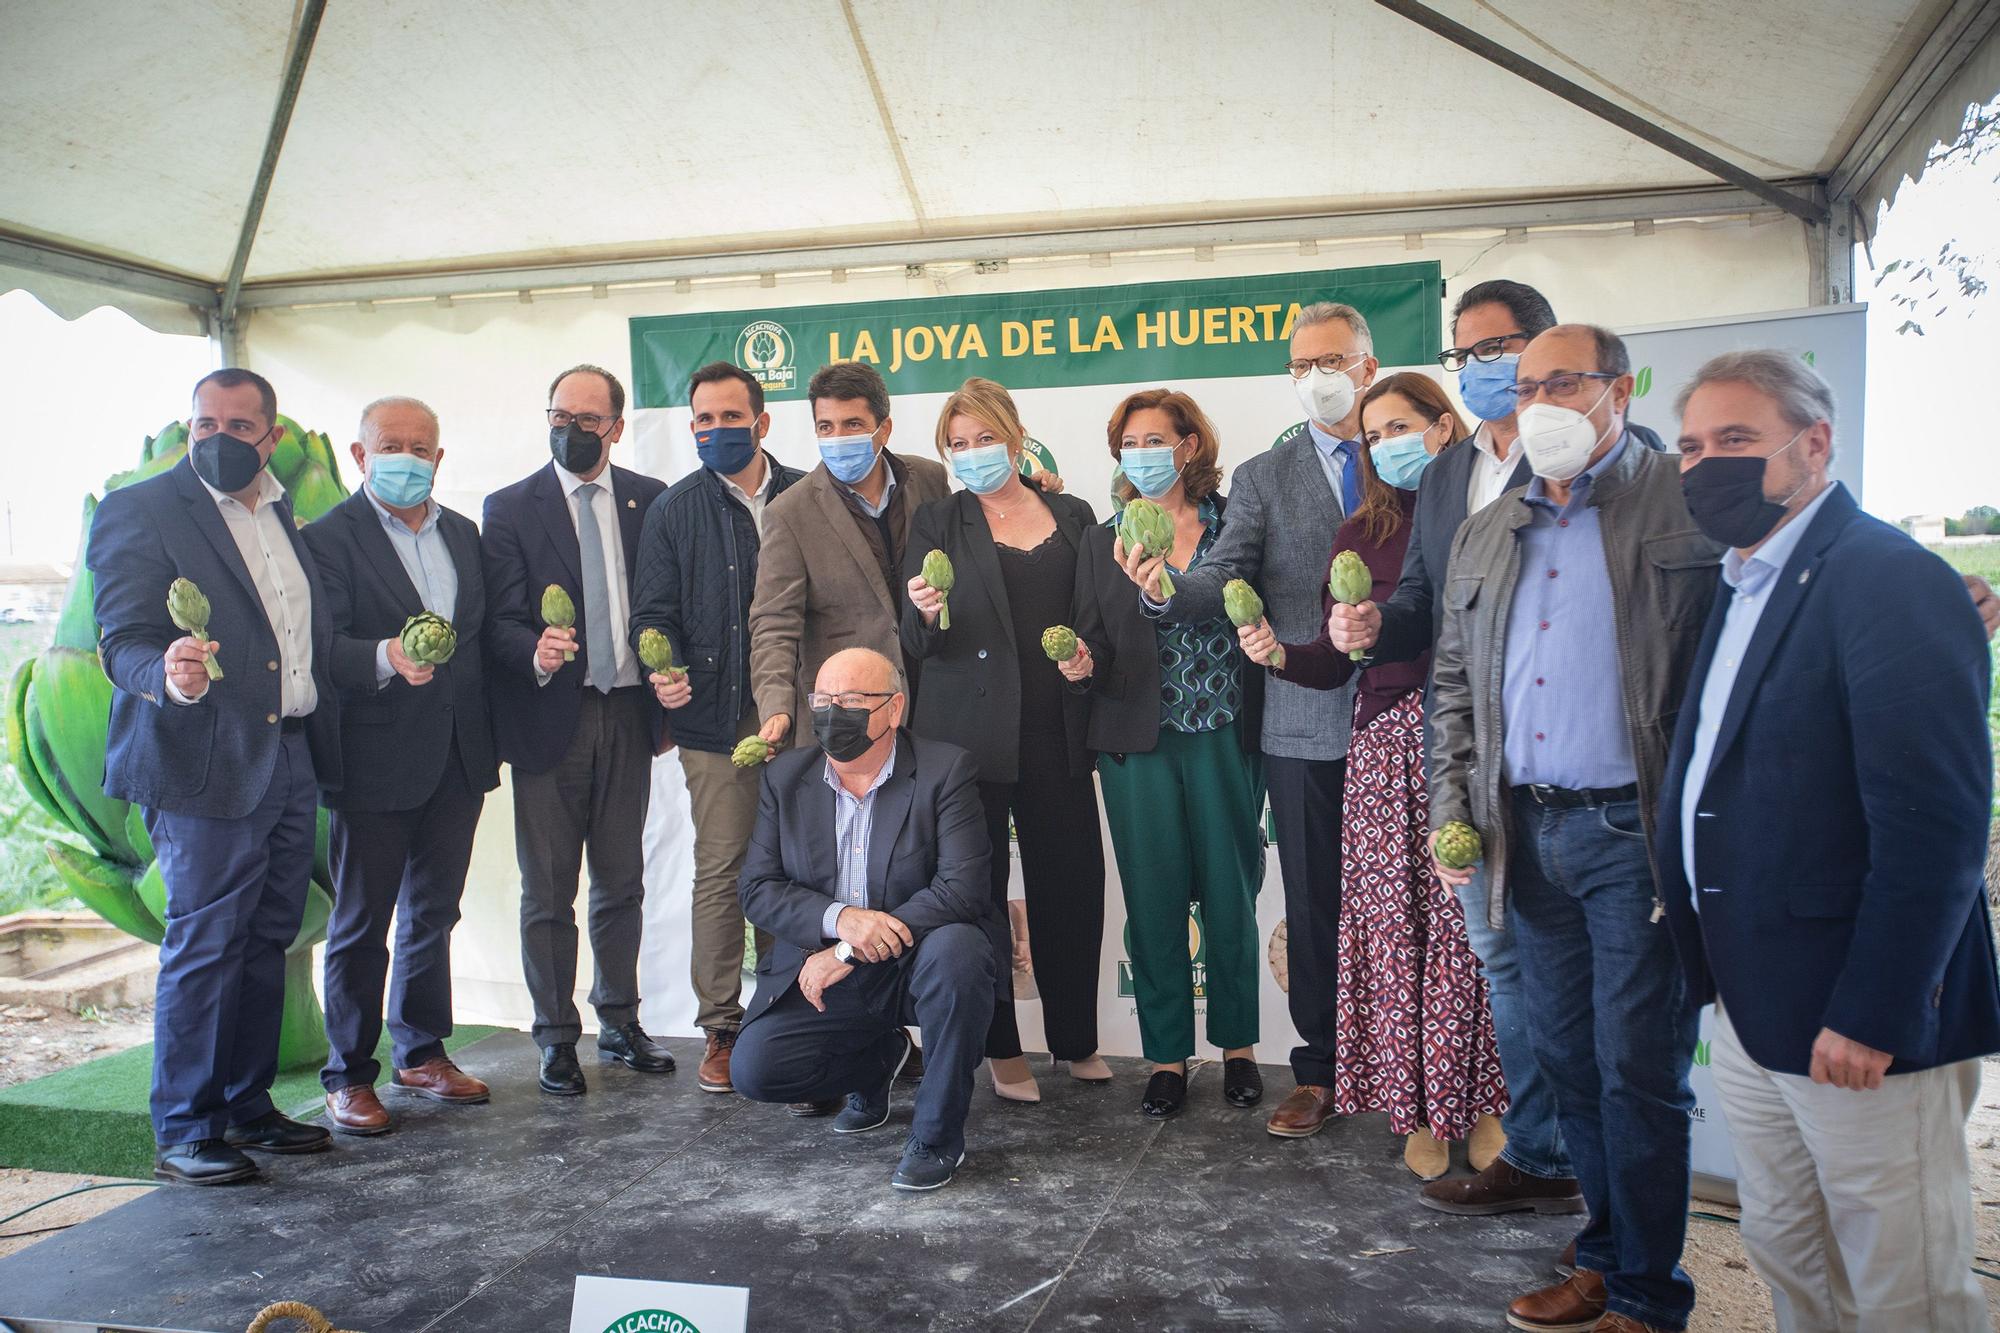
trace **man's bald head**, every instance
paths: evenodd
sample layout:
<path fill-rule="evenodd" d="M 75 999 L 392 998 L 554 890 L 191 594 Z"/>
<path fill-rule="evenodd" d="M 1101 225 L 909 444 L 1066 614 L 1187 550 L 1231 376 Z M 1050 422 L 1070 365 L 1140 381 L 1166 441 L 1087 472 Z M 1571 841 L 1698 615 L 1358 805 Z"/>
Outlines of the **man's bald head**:
<path fill-rule="evenodd" d="M 906 693 L 899 667 L 884 655 L 867 648 L 851 648 L 835 654 L 823 664 L 817 676 L 814 700 L 816 732 L 821 719 L 818 708 L 830 700 L 837 709 L 856 709 L 867 713 L 868 749 L 846 761 L 827 756 L 846 782 L 877 773 L 892 749 L 907 706 Z M 848 726 L 838 712 L 833 716 L 837 725 Z M 845 743 L 836 741 L 832 747 L 837 751 Z M 823 745 L 829 744 L 826 735 L 820 736 Z"/>
<path fill-rule="evenodd" d="M 838 651 L 823 664 L 816 680 L 816 688 L 819 692 L 833 694 L 848 692 L 874 693 L 878 692 L 903 693 L 899 668 L 884 655 L 872 649 L 857 647 Z"/>

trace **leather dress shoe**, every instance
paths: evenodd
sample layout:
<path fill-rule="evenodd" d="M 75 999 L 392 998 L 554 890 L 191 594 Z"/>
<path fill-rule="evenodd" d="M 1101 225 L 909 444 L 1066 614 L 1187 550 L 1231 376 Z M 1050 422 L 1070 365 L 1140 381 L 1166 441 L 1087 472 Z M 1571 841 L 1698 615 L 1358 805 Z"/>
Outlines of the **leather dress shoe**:
<path fill-rule="evenodd" d="M 1314 1135 L 1335 1115 L 1335 1097 L 1332 1088 L 1316 1085 L 1300 1085 L 1293 1090 L 1272 1114 L 1267 1123 L 1267 1130 L 1273 1137 L 1302 1138 Z"/>
<path fill-rule="evenodd" d="M 157 1179 L 173 1183 L 192 1185 L 223 1185 L 252 1179 L 261 1174 L 256 1163 L 241 1151 L 218 1139 L 209 1139 L 159 1147 L 156 1151 L 154 1174 Z"/>
<path fill-rule="evenodd" d="M 798 1102 L 787 1104 L 786 1109 L 789 1115 L 800 1118 L 818 1118 L 830 1115 L 841 1109 L 844 1104 L 844 1100 L 836 1100 Z"/>
<path fill-rule="evenodd" d="M 1223 1097 L 1229 1105 L 1245 1109 L 1254 1106 L 1262 1100 L 1264 1088 L 1260 1070 L 1254 1060 L 1242 1058 L 1225 1059 Z"/>
<path fill-rule="evenodd" d="M 232 1147 L 278 1154 L 302 1154 L 322 1151 L 331 1147 L 332 1141 L 330 1131 L 325 1126 L 302 1124 L 274 1110 L 256 1119 L 225 1130 L 225 1142 Z"/>
<path fill-rule="evenodd" d="M 491 1091 L 485 1082 L 462 1071 L 448 1058 L 440 1056 L 412 1069 L 398 1069 L 393 1076 L 393 1086 L 440 1102 L 466 1104 L 488 1102 Z"/>
<path fill-rule="evenodd" d="M 325 1092 L 326 1118 L 336 1132 L 356 1136 L 375 1136 L 388 1132 L 392 1126 L 391 1119 L 372 1086 L 356 1084 Z"/>
<path fill-rule="evenodd" d="M 1606 1312 L 1607 1295 L 1603 1276 L 1588 1269 L 1579 1269 L 1575 1275 L 1559 1284 L 1528 1293 L 1515 1299 L 1508 1308 L 1507 1319 L 1511 1327 L 1535 1333 L 1588 1333 L 1598 1327 Z"/>
<path fill-rule="evenodd" d="M 588 1089 L 577 1058 L 574 1043 L 556 1043 L 542 1050 L 538 1086 L 546 1093 L 562 1096 L 583 1095 Z"/>
<path fill-rule="evenodd" d="M 730 1073 L 731 1053 L 737 1037 L 737 1029 L 718 1029 L 708 1030 L 704 1055 L 697 1072 L 697 1084 L 703 1092 L 722 1094 L 732 1093 L 734 1089 Z"/>
<path fill-rule="evenodd" d="M 1145 1116 L 1155 1119 L 1165 1119 L 1178 1115 L 1183 1107 L 1186 1095 L 1186 1080 L 1183 1074 L 1161 1069 L 1149 1078 L 1140 1109 Z"/>
<path fill-rule="evenodd" d="M 600 1060 L 615 1060 L 639 1072 L 672 1072 L 677 1067 L 673 1056 L 645 1033 L 637 1020 L 598 1033 L 597 1044 Z"/>
<path fill-rule="evenodd" d="M 1480 1216 L 1529 1210 L 1538 1214 L 1573 1214 L 1585 1211 L 1585 1203 L 1575 1178 L 1549 1179 L 1528 1175 L 1511 1166 L 1505 1159 L 1498 1159 L 1476 1176 L 1448 1178 L 1428 1183 L 1421 1191 L 1420 1202 L 1428 1208 L 1450 1214 Z"/>

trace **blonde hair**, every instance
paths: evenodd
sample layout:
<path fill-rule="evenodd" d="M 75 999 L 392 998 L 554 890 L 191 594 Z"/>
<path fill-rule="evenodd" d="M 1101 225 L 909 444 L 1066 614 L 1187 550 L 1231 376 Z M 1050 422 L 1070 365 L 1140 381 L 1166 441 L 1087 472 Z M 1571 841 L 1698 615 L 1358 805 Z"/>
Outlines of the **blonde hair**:
<path fill-rule="evenodd" d="M 935 446 L 941 458 L 949 458 L 950 422 L 955 415 L 967 415 L 994 431 L 1003 441 L 1011 458 L 1018 459 L 1027 436 L 1014 402 L 1008 390 L 996 381 L 976 376 L 967 379 L 944 403 L 937 418 Z"/>

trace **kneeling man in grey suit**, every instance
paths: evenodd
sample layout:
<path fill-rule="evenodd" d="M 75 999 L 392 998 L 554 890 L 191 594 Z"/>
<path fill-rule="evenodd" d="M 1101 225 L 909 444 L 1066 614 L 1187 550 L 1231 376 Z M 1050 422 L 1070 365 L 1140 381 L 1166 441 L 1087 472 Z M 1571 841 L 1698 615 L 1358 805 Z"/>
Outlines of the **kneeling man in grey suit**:
<path fill-rule="evenodd" d="M 908 702 L 897 667 L 873 650 L 849 649 L 825 662 L 809 700 L 817 746 L 779 754 L 765 770 L 758 815 L 738 888 L 745 917 L 776 941 L 758 963 L 758 985 L 733 1054 L 735 1091 L 753 1100 L 788 1103 L 847 1096 L 834 1132 L 859 1134 L 887 1123 L 892 1082 L 911 1051 L 904 1025 L 916 1024 L 925 1036 L 926 1074 L 917 1094 L 912 1130 L 891 1184 L 905 1190 L 931 1190 L 947 1184 L 964 1158 L 964 1123 L 1007 948 L 1006 929 L 986 890 L 989 846 L 972 757 L 957 747 L 901 733 Z"/>

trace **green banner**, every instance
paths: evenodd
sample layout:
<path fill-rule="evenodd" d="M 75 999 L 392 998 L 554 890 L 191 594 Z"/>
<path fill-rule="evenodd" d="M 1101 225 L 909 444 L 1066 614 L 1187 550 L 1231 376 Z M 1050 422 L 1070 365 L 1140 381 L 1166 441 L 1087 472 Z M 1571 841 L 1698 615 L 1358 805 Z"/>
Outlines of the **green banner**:
<path fill-rule="evenodd" d="M 636 408 L 686 405 L 688 377 L 701 366 L 720 359 L 752 371 L 772 401 L 802 400 L 813 372 L 835 360 L 860 360 L 880 369 L 892 394 L 952 391 L 968 376 L 984 375 L 1015 389 L 1072 385 L 1173 383 L 1180 380 L 1276 374 L 1285 360 L 1292 323 L 1301 306 L 1328 299 L 1353 304 L 1369 321 L 1382 365 L 1404 366 L 1429 362 L 1442 345 L 1442 278 L 1437 262 L 1227 278 L 633 318 L 630 330 Z"/>

